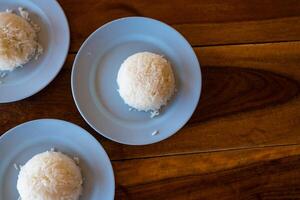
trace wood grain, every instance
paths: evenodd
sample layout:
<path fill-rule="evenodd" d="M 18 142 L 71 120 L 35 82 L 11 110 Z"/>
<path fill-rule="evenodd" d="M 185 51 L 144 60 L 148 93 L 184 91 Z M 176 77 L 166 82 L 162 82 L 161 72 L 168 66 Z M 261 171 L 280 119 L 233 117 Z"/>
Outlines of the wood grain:
<path fill-rule="evenodd" d="M 38 118 L 58 118 L 78 124 L 90 132 L 102 144 L 112 160 L 116 178 L 116 199 L 159 199 L 186 199 L 190 200 L 207 199 L 300 199 L 300 61 L 300 0 L 294 0 L 178 0 L 170 1 L 156 0 L 152 1 L 90 0 L 58 0 L 67 15 L 71 31 L 71 42 L 70 53 L 62 70 L 52 83 L 36 95 L 18 102 L 0 105 L 0 135 L 9 129 L 21 123 Z M 72 98 L 70 80 L 72 65 L 77 51 L 85 38 L 102 25 L 114 19 L 127 16 L 142 16 L 155 18 L 171 25 L 186 37 L 193 47 L 200 61 L 203 79 L 203 86 L 200 102 L 194 114 L 185 127 L 169 139 L 152 145 L 140 146 L 128 146 L 109 141 L 88 126 L 78 112 Z"/>
<path fill-rule="evenodd" d="M 177 156 L 172 156 L 133 160 L 129 160 L 113 162 L 117 183 L 117 199 L 221 199 L 295 199 L 300 197 L 300 146 L 264 148 L 247 150 L 218 152 Z"/>
<path fill-rule="evenodd" d="M 70 55 L 62 71 L 55 80 L 45 89 L 32 97 L 16 103 L 0 105 L 1 132 L 5 131 L 19 123 L 38 118 L 56 118 L 68 120 L 82 126 L 92 133 L 104 146 L 113 160 L 191 153 L 213 151 L 227 149 L 236 149 L 278 145 L 299 144 L 300 140 L 299 132 L 300 128 L 300 108 L 299 93 L 300 69 L 299 65 L 300 51 L 300 42 L 292 42 L 290 43 L 281 43 L 253 45 L 240 45 L 194 48 L 201 62 L 203 77 L 203 89 L 200 102 L 192 118 L 184 128 L 176 134 L 165 141 L 152 145 L 137 147 L 118 144 L 105 139 L 90 128 L 79 115 L 72 98 L 70 86 L 70 74 L 74 55 Z"/>
<path fill-rule="evenodd" d="M 116 0 L 112 1 L 98 0 L 87 0 L 76 5 L 73 0 L 59 0 L 63 7 L 66 13 L 70 23 L 72 39 L 71 46 L 71 51 L 76 52 L 86 37 L 102 25 L 114 19 L 130 16 L 142 16 L 155 18 L 171 25 L 182 33 L 194 46 L 250 43 L 254 43 L 286 41 L 295 41 L 300 40 L 300 11 L 300 1 L 296 0 L 248 0 L 244 1 L 236 0 L 212 0 L 208 1 L 202 0 L 189 0 L 187 1 L 175 0 L 171 2 L 162 0 L 148 1 L 142 1 L 132 0 L 126 1 Z"/>

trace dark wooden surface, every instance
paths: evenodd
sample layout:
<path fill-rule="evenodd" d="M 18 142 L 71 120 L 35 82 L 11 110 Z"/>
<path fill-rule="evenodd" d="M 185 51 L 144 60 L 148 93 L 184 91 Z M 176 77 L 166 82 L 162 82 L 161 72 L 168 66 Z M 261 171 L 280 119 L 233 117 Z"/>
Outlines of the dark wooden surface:
<path fill-rule="evenodd" d="M 300 199 L 300 21 L 300 0 L 183 0 L 166 1 L 162 0 L 148 1 L 131 0 L 127 1 L 115 0 L 111 1 L 97 0 L 59 0 L 69 20 L 71 31 L 71 46 L 69 55 L 61 72 L 51 84 L 39 93 L 27 99 L 18 102 L 0 105 L 0 129 L 1 133 L 25 121 L 41 118 L 59 118 L 79 124 L 93 134 L 102 144 L 112 160 L 116 178 L 116 199 L 261 199 Z M 86 37 L 104 23 L 117 18 L 134 15 L 152 17 L 170 24 L 185 36 L 192 45 L 200 61 L 203 75 L 203 89 L 200 102 L 192 118 L 183 129 L 169 139 L 156 144 L 144 146 L 128 146 L 115 143 L 104 138 L 91 129 L 84 121 L 77 110 L 73 101 L 70 88 L 70 78 L 72 65 L 76 53 Z"/>

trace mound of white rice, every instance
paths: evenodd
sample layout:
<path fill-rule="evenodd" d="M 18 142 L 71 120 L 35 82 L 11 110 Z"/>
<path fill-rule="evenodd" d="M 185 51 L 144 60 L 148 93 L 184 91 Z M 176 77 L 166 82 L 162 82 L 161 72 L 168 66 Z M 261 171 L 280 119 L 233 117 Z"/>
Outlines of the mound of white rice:
<path fill-rule="evenodd" d="M 119 93 L 125 103 L 134 108 L 140 111 L 149 111 L 158 112 L 162 105 L 166 105 L 174 93 L 175 87 L 175 81 L 171 65 L 165 58 L 160 55 L 148 52 L 141 52 L 130 56 L 123 62 L 118 72 L 117 81 L 119 89 Z"/>
<path fill-rule="evenodd" d="M 31 24 L 22 17 L 12 13 L 6 12 L 0 12 L 0 70 L 7 70 L 11 71 L 18 67 L 23 65 L 27 63 L 35 54 L 39 47 L 37 40 L 37 36 L 36 32 Z"/>
<path fill-rule="evenodd" d="M 22 166 L 18 176 L 17 189 L 19 193 L 22 200 L 78 200 L 80 195 L 82 191 L 82 176 L 79 168 L 71 158 L 59 152 L 47 152 L 49 151 L 35 155 L 33 158 L 32 158 L 23 166 Z"/>

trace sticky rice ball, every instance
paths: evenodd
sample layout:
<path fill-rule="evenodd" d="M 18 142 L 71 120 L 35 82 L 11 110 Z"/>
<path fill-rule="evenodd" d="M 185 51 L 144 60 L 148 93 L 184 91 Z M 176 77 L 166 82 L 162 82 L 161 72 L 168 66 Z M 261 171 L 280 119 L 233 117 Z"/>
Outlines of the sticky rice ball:
<path fill-rule="evenodd" d="M 117 76 L 117 81 L 119 94 L 126 104 L 140 111 L 151 111 L 158 112 L 159 109 L 168 102 L 174 93 L 175 89 L 175 80 L 171 65 L 163 56 L 149 52 L 140 52 L 130 56 L 122 63 Z"/>
<path fill-rule="evenodd" d="M 82 191 L 82 177 L 80 169 L 71 158 L 59 152 L 50 152 L 49 151 L 42 153 L 38 154 L 33 157 L 23 166 L 22 166 L 18 176 L 17 185 L 17 189 L 22 200 L 57 200 L 61 199 L 70 200 L 78 200 L 80 195 Z"/>
<path fill-rule="evenodd" d="M 17 67 L 21 66 L 25 64 L 34 56 L 38 46 L 37 38 L 37 34 L 32 25 L 27 21 L 23 18 L 15 14 L 6 12 L 0 12 L 0 70 L 7 70 L 12 71 Z"/>

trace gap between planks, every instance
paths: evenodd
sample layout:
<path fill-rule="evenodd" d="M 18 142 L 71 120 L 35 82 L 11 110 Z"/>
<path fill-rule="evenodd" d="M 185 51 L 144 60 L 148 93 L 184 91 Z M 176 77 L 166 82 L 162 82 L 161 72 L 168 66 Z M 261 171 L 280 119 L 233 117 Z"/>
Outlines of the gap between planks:
<path fill-rule="evenodd" d="M 285 41 L 277 41 L 271 42 L 273 41 L 265 42 L 258 42 L 246 43 L 248 42 L 242 43 L 232 43 L 220 44 L 204 45 L 191 45 L 193 49 L 194 48 L 201 48 L 218 47 L 235 46 L 241 46 L 246 45 L 244 46 L 251 45 L 262 45 L 266 44 L 266 45 L 270 44 L 274 44 L 289 43 L 300 43 L 300 40 L 289 40 Z M 68 53 L 69 55 L 73 55 L 78 53 L 78 49 L 77 51 L 69 51 Z"/>
<path fill-rule="evenodd" d="M 292 144 L 287 144 L 269 145 L 261 145 L 250 147 L 243 147 L 233 148 L 215 149 L 215 150 L 213 149 L 205 151 L 198 151 L 181 153 L 177 153 L 160 155 L 153 156 L 137 157 L 133 158 L 117 159 L 111 159 L 112 162 L 126 161 L 133 160 L 140 160 L 153 158 L 168 157 L 183 156 L 199 154 L 207 154 L 212 153 L 227 152 L 240 151 L 251 150 L 255 150 L 271 148 L 288 147 L 295 147 L 299 146 L 300 148 L 300 144 L 294 143 L 290 143 Z"/>

